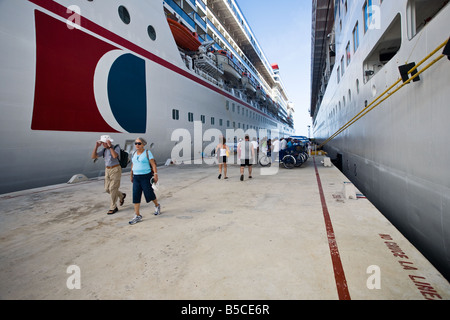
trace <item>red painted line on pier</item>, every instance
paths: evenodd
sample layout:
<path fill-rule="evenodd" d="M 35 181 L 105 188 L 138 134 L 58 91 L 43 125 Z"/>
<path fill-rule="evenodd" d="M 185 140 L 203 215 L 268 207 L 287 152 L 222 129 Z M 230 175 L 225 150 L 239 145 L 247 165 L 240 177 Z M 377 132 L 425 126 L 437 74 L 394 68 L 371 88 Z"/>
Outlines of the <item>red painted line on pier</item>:
<path fill-rule="evenodd" d="M 333 228 L 328 209 L 326 203 L 320 177 L 317 167 L 315 157 L 313 159 L 319 191 L 325 223 L 332 262 L 338 294 L 340 300 L 351 300 L 346 279 L 341 260 L 336 239 Z"/>

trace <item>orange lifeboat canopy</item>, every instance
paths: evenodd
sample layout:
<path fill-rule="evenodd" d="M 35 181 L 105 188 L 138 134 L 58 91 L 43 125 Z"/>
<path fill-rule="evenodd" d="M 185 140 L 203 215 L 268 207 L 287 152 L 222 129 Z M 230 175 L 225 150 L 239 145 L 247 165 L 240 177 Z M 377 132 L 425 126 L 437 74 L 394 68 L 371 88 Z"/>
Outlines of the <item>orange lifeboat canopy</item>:
<path fill-rule="evenodd" d="M 201 43 L 198 38 L 197 33 L 193 33 L 187 28 L 173 19 L 167 18 L 168 23 L 174 37 L 175 41 L 179 47 L 191 51 L 197 51 Z"/>
<path fill-rule="evenodd" d="M 218 53 L 231 59 L 233 59 L 233 57 L 232 53 L 229 52 L 225 50 L 222 49 L 217 51 Z"/>

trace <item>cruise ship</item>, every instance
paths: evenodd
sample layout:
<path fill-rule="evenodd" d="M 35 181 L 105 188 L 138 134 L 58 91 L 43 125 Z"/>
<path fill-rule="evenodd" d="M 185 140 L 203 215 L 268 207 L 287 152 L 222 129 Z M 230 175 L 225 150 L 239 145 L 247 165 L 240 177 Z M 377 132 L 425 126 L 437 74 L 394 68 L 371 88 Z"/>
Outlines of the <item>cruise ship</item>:
<path fill-rule="evenodd" d="M 448 0 L 397 0 L 393 1 L 371 0 L 313 0 L 312 32 L 311 101 L 310 112 L 313 122 L 314 136 L 318 145 L 325 150 L 343 172 L 356 186 L 442 273 L 446 278 L 450 280 L 450 152 L 448 146 L 450 135 L 448 120 L 450 116 L 450 68 L 448 39 L 450 35 L 450 5 Z"/>
<path fill-rule="evenodd" d="M 277 64 L 269 62 L 236 0 L 2 0 L 0 4 L 0 62 L 1 76 L 0 97 L 0 144 L 2 151 L 0 193 L 4 193 L 68 181 L 74 175 L 79 174 L 94 177 L 104 174 L 103 160 L 93 164 L 90 155 L 100 135 L 109 134 L 117 145 L 130 152 L 134 147 L 133 141 L 140 135 L 147 140 L 157 162 L 161 165 L 171 158 L 174 147 L 182 160 L 201 159 L 206 147 L 215 141 L 205 134 L 211 128 L 225 136 L 230 129 L 236 136 L 245 132 L 265 133 L 286 136 L 294 134 L 293 116 L 294 108 L 287 95 Z M 179 143 L 193 147 L 188 150 L 175 148 Z"/>

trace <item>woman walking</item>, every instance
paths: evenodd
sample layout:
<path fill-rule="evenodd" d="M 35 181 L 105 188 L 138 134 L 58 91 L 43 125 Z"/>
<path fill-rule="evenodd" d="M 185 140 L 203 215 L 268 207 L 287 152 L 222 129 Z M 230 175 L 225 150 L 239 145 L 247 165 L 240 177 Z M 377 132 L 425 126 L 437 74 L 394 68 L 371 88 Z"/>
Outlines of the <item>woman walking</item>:
<path fill-rule="evenodd" d="M 133 201 L 135 212 L 135 217 L 128 223 L 132 225 L 142 221 L 142 216 L 140 213 L 140 205 L 143 192 L 145 197 L 147 204 L 152 200 L 155 205 L 155 215 L 159 215 L 161 213 L 159 204 L 151 184 L 152 175 L 154 183 L 158 183 L 158 177 L 156 163 L 152 154 L 149 150 L 145 150 L 146 140 L 140 137 L 135 140 L 135 146 L 136 150 L 133 154 L 132 158 L 131 175 L 131 181 L 133 184 Z"/>
<path fill-rule="evenodd" d="M 226 146 L 226 141 L 225 137 L 221 137 L 223 143 L 219 143 L 217 147 L 216 148 L 216 155 L 218 155 L 219 169 L 219 174 L 218 179 L 221 179 L 222 175 L 222 166 L 224 169 L 224 179 L 228 179 L 227 174 L 227 158 L 229 154 L 229 149 L 227 145 Z"/>

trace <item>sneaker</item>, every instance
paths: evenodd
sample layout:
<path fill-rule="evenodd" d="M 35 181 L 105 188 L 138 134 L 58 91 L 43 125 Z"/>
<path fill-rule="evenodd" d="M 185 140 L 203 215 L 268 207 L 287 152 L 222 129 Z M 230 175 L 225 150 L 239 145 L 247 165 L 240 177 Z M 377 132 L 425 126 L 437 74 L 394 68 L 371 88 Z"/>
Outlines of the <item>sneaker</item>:
<path fill-rule="evenodd" d="M 129 221 L 129 224 L 132 225 L 142 221 L 142 216 L 140 215 L 135 215 L 131 221 Z"/>
<path fill-rule="evenodd" d="M 243 181 L 244 179 L 244 175 L 241 175 L 240 177 L 240 181 Z"/>
<path fill-rule="evenodd" d="M 219 174 L 218 179 L 221 179 L 222 174 Z"/>
<path fill-rule="evenodd" d="M 161 206 L 159 205 L 155 207 L 155 211 L 154 215 L 160 215 L 161 213 Z"/>

